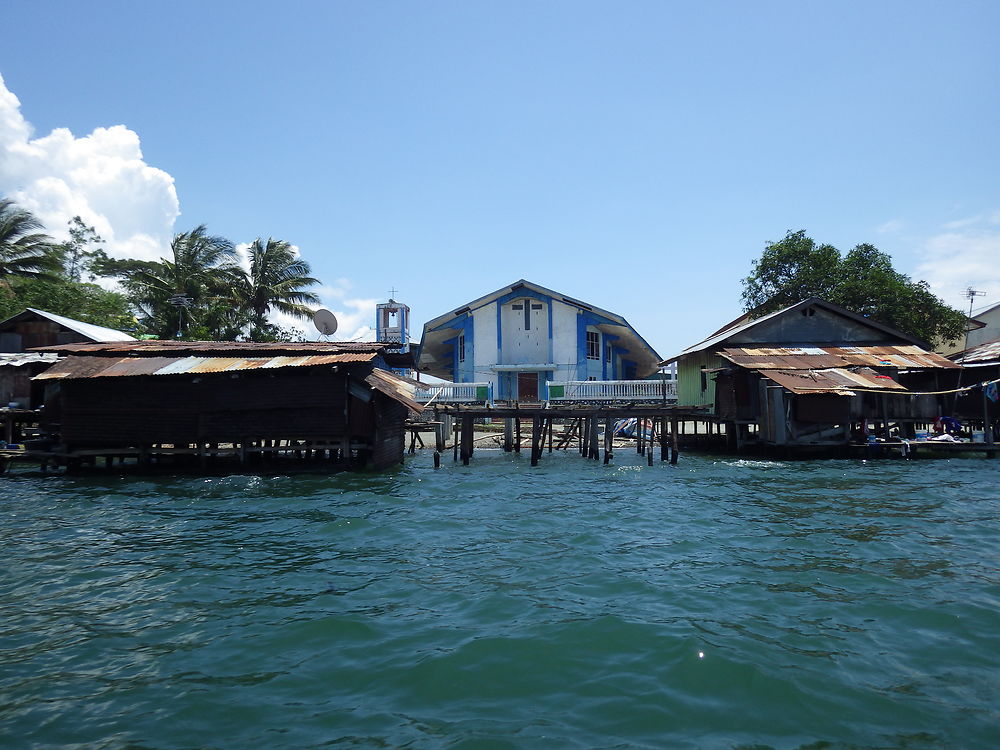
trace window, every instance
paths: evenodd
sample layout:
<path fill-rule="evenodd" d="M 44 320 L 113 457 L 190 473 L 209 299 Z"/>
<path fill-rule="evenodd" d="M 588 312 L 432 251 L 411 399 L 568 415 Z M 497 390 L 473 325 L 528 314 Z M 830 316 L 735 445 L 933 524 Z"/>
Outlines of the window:
<path fill-rule="evenodd" d="M 610 363 L 612 360 L 612 348 L 610 344 L 606 344 L 605 349 L 605 361 Z"/>
<path fill-rule="evenodd" d="M 600 340 L 599 333 L 592 331 L 587 331 L 586 334 L 587 354 L 586 355 L 587 359 L 600 360 Z"/>
<path fill-rule="evenodd" d="M 701 391 L 705 392 L 708 388 L 708 383 L 707 374 L 704 366 L 702 366 L 700 371 L 701 385 Z"/>
<path fill-rule="evenodd" d="M 588 381 L 597 381 L 597 377 L 593 376 L 589 376 L 591 377 L 588 377 Z"/>
<path fill-rule="evenodd" d="M 463 332 L 458 339 L 458 362 L 465 362 L 465 337 Z"/>

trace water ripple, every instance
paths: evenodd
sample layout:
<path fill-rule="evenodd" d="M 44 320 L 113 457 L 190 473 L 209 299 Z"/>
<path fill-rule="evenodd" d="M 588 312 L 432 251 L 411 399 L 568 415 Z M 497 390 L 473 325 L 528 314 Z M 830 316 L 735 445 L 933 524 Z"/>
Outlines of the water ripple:
<path fill-rule="evenodd" d="M 209 746 L 479 748 L 940 748 L 993 746 L 997 737 L 1000 610 L 998 463 L 981 460 L 782 463 L 683 456 L 679 466 L 651 466 L 623 451 L 609 467 L 571 455 L 546 455 L 535 469 L 523 458 L 483 451 L 469 468 L 450 464 L 436 472 L 422 453 L 399 470 L 379 475 L 125 478 L 7 477 L 0 507 L 4 565 L 0 585 L 0 735 L 10 747 L 188 748 Z"/>

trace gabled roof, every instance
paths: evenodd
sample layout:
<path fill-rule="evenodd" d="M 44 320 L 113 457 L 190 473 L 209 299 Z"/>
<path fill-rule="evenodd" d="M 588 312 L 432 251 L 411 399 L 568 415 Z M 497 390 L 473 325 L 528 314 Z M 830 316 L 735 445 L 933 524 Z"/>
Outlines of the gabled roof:
<path fill-rule="evenodd" d="M 756 370 L 774 369 L 789 370 L 816 370 L 830 368 L 863 367 L 873 368 L 888 367 L 905 370 L 930 369 L 956 369 L 959 365 L 940 355 L 913 345 L 903 346 L 782 347 L 764 346 L 733 348 L 725 348 L 718 352 L 721 357 L 740 367 Z"/>
<path fill-rule="evenodd" d="M 639 364 L 640 377 L 655 372 L 659 356 L 638 332 L 620 315 L 524 279 L 519 280 L 480 297 L 467 304 L 454 309 L 429 321 L 424 325 L 421 343 L 421 369 L 439 377 L 445 377 L 440 368 L 426 367 L 427 360 L 433 361 L 433 356 L 424 355 L 432 346 L 443 346 L 444 339 L 454 333 L 448 328 L 455 320 L 480 308 L 494 303 L 502 298 L 520 291 L 532 292 L 605 319 L 606 323 L 596 326 L 620 337 L 622 345 L 631 353 L 627 358 Z"/>
<path fill-rule="evenodd" d="M 134 337 L 117 330 L 80 321 L 35 308 L 26 308 L 25 310 L 5 320 L 0 322 L 0 327 L 8 323 L 14 322 L 18 318 L 32 314 L 40 316 L 96 342 L 135 341 Z"/>
<path fill-rule="evenodd" d="M 661 365 L 666 365 L 690 354 L 713 349 L 733 338 L 781 317 L 812 306 L 827 310 L 834 314 L 860 324 L 880 333 L 886 337 L 910 343 L 925 349 L 929 349 L 926 343 L 916 338 L 903 333 L 891 327 L 857 314 L 839 306 L 819 298 L 813 297 L 782 309 L 736 326 L 724 328 L 709 337 L 661 363 Z M 843 342 L 848 345 L 852 342 Z"/>
<path fill-rule="evenodd" d="M 425 324 L 425 330 L 432 330 L 450 321 L 455 317 L 492 303 L 504 296 L 516 292 L 520 289 L 530 290 L 587 311 L 592 312 L 615 321 L 621 325 L 629 325 L 623 317 L 611 312 L 526 280 L 522 279 L 481 297 L 469 303 L 437 317 Z"/>
<path fill-rule="evenodd" d="M 964 351 L 951 355 L 949 358 L 965 367 L 970 367 L 1000 364 L 1000 340 L 989 342 L 972 347 Z"/>

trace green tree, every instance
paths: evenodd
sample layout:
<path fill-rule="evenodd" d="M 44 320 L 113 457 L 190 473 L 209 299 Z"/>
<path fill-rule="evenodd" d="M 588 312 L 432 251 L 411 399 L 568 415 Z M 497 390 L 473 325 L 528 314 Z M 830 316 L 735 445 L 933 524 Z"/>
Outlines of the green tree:
<path fill-rule="evenodd" d="M 156 262 L 132 261 L 115 261 L 103 256 L 94 258 L 93 267 L 97 272 L 117 277 L 131 300 L 140 312 L 141 321 L 148 330 L 161 338 L 173 338 L 177 333 L 189 337 L 196 329 L 202 338 L 229 338 L 244 325 L 240 315 L 229 302 L 234 288 L 240 284 L 243 274 L 237 263 L 233 243 L 222 237 L 210 235 L 203 224 L 193 230 L 175 235 L 171 243 L 171 258 Z"/>
<path fill-rule="evenodd" d="M 58 246 L 63 268 L 62 275 L 68 280 L 77 282 L 81 281 L 84 270 L 89 271 L 93 281 L 94 272 L 91 266 L 96 258 L 108 258 L 100 246 L 105 242 L 92 226 L 88 225 L 79 216 L 75 216 L 68 222 L 70 239 Z"/>
<path fill-rule="evenodd" d="M 752 274 L 743 279 L 744 310 L 760 316 L 812 297 L 822 298 L 927 342 L 943 342 L 956 340 L 965 332 L 966 316 L 934 296 L 925 281 L 914 282 L 910 277 L 895 270 L 890 256 L 870 244 L 860 244 L 843 256 L 831 245 L 819 245 L 800 230 L 788 232 L 782 241 L 767 244 L 760 258 L 754 261 Z"/>
<path fill-rule="evenodd" d="M 135 331 L 138 324 L 126 295 L 104 289 L 96 284 L 73 282 L 57 278 L 17 278 L 0 288 L 0 321 L 12 316 L 30 307 L 61 315 L 85 322 L 128 332 Z"/>
<path fill-rule="evenodd" d="M 59 257 L 51 237 L 38 231 L 43 225 L 29 212 L 16 206 L 12 200 L 0 197 L 0 284 L 5 284 L 15 277 L 27 277 L 52 278 L 60 269 Z"/>
<path fill-rule="evenodd" d="M 248 336 L 251 341 L 274 340 L 289 333 L 278 327 L 267 322 L 267 314 L 274 310 L 300 318 L 305 318 L 313 314 L 309 304 L 319 305 L 318 297 L 306 289 L 320 282 L 311 276 L 309 264 L 299 257 L 291 245 L 287 242 L 270 238 L 265 242 L 258 238 L 249 247 L 249 271 L 234 290 L 235 303 L 249 314 L 249 331 Z"/>

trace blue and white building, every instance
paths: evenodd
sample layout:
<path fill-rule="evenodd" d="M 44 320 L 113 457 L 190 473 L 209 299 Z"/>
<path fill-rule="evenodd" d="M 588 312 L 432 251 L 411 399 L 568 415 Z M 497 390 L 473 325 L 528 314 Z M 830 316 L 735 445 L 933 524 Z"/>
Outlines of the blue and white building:
<path fill-rule="evenodd" d="M 410 317 L 410 307 L 391 298 L 387 302 L 376 305 L 376 325 L 375 329 L 377 342 L 392 344 L 387 351 L 397 354 L 409 354 L 411 350 L 409 325 Z M 389 367 L 392 372 L 409 378 L 413 372 L 407 367 Z"/>
<path fill-rule="evenodd" d="M 660 357 L 622 316 L 522 279 L 431 320 L 424 325 L 417 362 L 421 372 L 457 383 L 488 383 L 496 399 L 526 401 L 547 400 L 546 384 L 550 382 L 607 381 L 638 380 L 656 372 Z"/>

